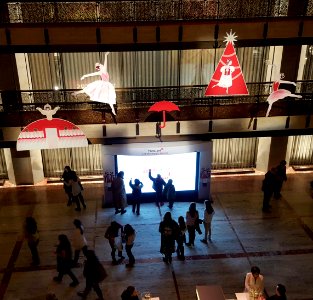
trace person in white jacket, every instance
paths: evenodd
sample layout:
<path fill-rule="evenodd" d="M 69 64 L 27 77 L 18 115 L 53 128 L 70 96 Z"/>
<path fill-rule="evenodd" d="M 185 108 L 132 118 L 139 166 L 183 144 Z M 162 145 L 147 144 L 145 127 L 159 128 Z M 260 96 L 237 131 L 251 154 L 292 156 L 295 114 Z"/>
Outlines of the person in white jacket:
<path fill-rule="evenodd" d="M 84 228 L 80 220 L 76 219 L 74 219 L 73 223 L 75 227 L 75 229 L 72 236 L 72 246 L 74 250 L 74 254 L 73 265 L 76 266 L 77 266 L 79 258 L 80 251 L 82 250 L 83 254 L 86 256 L 88 248 L 87 243 L 87 241 L 84 235 Z"/>
<path fill-rule="evenodd" d="M 264 290 L 264 279 L 263 275 L 260 274 L 260 270 L 259 267 L 255 266 L 252 266 L 251 268 L 251 272 L 249 272 L 246 274 L 245 281 L 245 292 L 252 293 L 257 293 L 260 295 L 259 296 L 263 294 Z"/>

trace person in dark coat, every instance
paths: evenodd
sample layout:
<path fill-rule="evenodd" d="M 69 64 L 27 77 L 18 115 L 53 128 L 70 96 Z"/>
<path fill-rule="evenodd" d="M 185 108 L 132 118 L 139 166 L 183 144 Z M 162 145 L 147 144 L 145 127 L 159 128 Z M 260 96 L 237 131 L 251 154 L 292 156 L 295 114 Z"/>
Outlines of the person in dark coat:
<path fill-rule="evenodd" d="M 135 263 L 135 258 L 132 252 L 132 250 L 134 243 L 136 235 L 136 233 L 134 229 L 130 224 L 126 224 L 124 227 L 124 232 L 125 246 L 126 252 L 127 254 L 129 259 L 129 263 L 125 265 L 127 266 L 125 267 L 133 267 Z"/>
<path fill-rule="evenodd" d="M 127 207 L 127 198 L 124 181 L 124 172 L 120 171 L 115 178 L 112 183 L 112 187 L 113 201 L 115 209 L 115 214 L 121 213 L 122 214 L 126 213 L 125 207 Z"/>
<path fill-rule="evenodd" d="M 176 221 L 172 219 L 171 213 L 170 212 L 166 212 L 164 216 L 163 221 L 161 221 L 159 227 L 159 231 L 161 234 L 161 244 L 160 251 L 164 256 L 163 261 L 166 263 L 171 263 L 172 261 L 172 255 L 175 251 L 175 242 L 177 239 L 179 231 L 179 227 Z"/>
<path fill-rule="evenodd" d="M 275 295 L 270 296 L 268 299 L 271 300 L 287 300 L 286 291 L 286 290 L 285 286 L 281 284 L 277 284 L 276 288 Z"/>
<path fill-rule="evenodd" d="M 76 174 L 75 172 L 71 170 L 70 166 L 65 166 L 64 169 L 64 171 L 61 177 L 61 180 L 63 180 L 63 186 L 64 190 L 68 197 L 68 199 L 67 206 L 71 206 L 72 202 L 72 189 L 71 182 L 70 182 L 74 177 Z"/>
<path fill-rule="evenodd" d="M 73 287 L 77 286 L 79 283 L 79 281 L 71 270 L 72 266 L 72 251 L 70 242 L 67 236 L 61 233 L 58 237 L 59 243 L 56 250 L 57 260 L 57 266 L 58 276 L 54 277 L 53 280 L 57 282 L 61 282 L 63 277 L 65 274 L 69 275 L 72 280 L 73 280 L 70 286 Z"/>
<path fill-rule="evenodd" d="M 112 262 L 115 266 L 119 263 L 116 259 L 116 250 L 118 250 L 118 256 L 120 259 L 120 261 L 124 259 L 125 258 L 122 254 L 122 242 L 123 226 L 115 221 L 112 221 L 110 225 L 107 229 L 105 233 L 105 238 L 107 238 L 109 242 L 111 248 L 111 252 Z"/>
<path fill-rule="evenodd" d="M 128 286 L 127 289 L 124 290 L 121 295 L 121 299 L 124 300 L 139 300 L 139 297 L 138 292 L 135 288 L 134 286 Z"/>
<path fill-rule="evenodd" d="M 140 202 L 141 194 L 142 194 L 141 190 L 143 186 L 142 181 L 141 183 L 139 179 L 135 179 L 133 184 L 131 179 L 129 183 L 129 184 L 132 189 L 132 212 L 137 214 L 138 216 L 140 213 Z"/>
<path fill-rule="evenodd" d="M 104 279 L 107 275 L 105 270 L 99 261 L 93 250 L 87 250 L 86 256 L 87 260 L 85 262 L 83 273 L 84 276 L 86 280 L 86 286 L 84 290 L 85 291 L 79 292 L 76 294 L 81 297 L 86 298 L 91 290 L 93 288 L 97 295 L 99 300 L 104 300 L 103 295 L 99 285 L 100 282 L 104 280 Z"/>
<path fill-rule="evenodd" d="M 176 249 L 178 259 L 181 260 L 185 260 L 184 251 L 184 243 L 186 243 L 186 233 L 187 227 L 183 216 L 179 216 L 178 221 L 179 230 L 177 238 L 177 251 Z"/>
<path fill-rule="evenodd" d="M 265 177 L 262 183 L 263 198 L 263 202 L 262 211 L 265 212 L 270 212 L 270 200 L 274 192 L 275 185 L 276 179 L 276 168 L 271 168 L 265 175 Z"/>
<path fill-rule="evenodd" d="M 176 193 L 175 186 L 173 184 L 173 180 L 171 179 L 170 178 L 164 188 L 163 193 L 164 197 L 168 202 L 168 206 L 171 210 L 173 207 L 173 205 L 176 198 Z"/>
<path fill-rule="evenodd" d="M 32 217 L 27 217 L 25 221 L 24 232 L 25 230 L 25 237 L 28 243 L 28 246 L 31 252 L 32 256 L 32 266 L 36 266 L 40 264 L 40 261 L 37 247 L 39 242 L 39 234 L 37 228 L 37 224 L 36 220 Z"/>
<path fill-rule="evenodd" d="M 167 185 L 166 184 L 166 183 L 163 178 L 162 178 L 160 174 L 157 174 L 157 177 L 155 178 L 151 176 L 151 169 L 149 169 L 149 178 L 153 183 L 153 189 L 155 190 L 156 194 L 156 206 L 159 207 L 164 205 L 163 200 L 163 186 Z"/>
<path fill-rule="evenodd" d="M 275 199 L 279 199 L 282 197 L 281 192 L 282 186 L 284 181 L 287 181 L 286 168 L 286 161 L 284 160 L 282 160 L 278 166 L 276 168 L 276 179 L 274 189 L 274 197 Z"/>

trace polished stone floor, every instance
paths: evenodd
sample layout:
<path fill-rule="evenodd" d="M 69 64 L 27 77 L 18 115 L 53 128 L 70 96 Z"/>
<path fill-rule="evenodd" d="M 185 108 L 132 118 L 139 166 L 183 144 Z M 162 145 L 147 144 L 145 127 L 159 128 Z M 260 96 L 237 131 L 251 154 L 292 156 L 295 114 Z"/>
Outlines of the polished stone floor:
<path fill-rule="evenodd" d="M 79 218 L 83 222 L 90 247 L 94 249 L 109 275 L 101 285 L 105 299 L 118 300 L 123 289 L 129 285 L 135 285 L 140 292 L 149 291 L 162 300 L 196 300 L 195 285 L 221 285 L 226 299 L 235 299 L 235 292 L 242 292 L 245 273 L 250 269 L 251 265 L 258 265 L 265 278 L 266 291 L 273 295 L 276 283 L 283 283 L 287 288 L 288 300 L 304 300 L 313 299 L 313 203 L 309 183 L 313 177 L 312 173 L 290 173 L 282 191 L 283 197 L 279 200 L 271 200 L 272 212 L 267 214 L 261 212 L 262 193 L 260 188 L 263 175 L 228 176 L 220 176 L 212 178 L 212 192 L 216 214 L 213 220 L 213 233 L 212 242 L 208 245 L 202 244 L 198 234 L 194 248 L 185 247 L 186 259 L 183 263 L 174 257 L 172 265 L 165 265 L 159 252 L 160 238 L 158 231 L 158 226 L 165 212 L 169 210 L 165 204 L 160 210 L 153 204 L 142 204 L 140 217 L 132 214 L 130 207 L 125 215 L 115 215 L 112 208 L 102 208 L 103 185 L 99 183 L 85 183 L 84 195 L 87 202 L 87 209 L 77 213 L 73 207 L 67 207 L 64 193 L 61 185 L 44 185 L 28 187 L 9 187 L 0 189 L 0 299 L 12 300 L 21 299 L 26 300 L 45 299 L 45 295 L 49 292 L 55 293 L 59 300 L 68 299 L 81 299 L 75 294 L 84 288 L 82 267 L 73 269 L 80 281 L 76 288 L 69 287 L 70 279 L 65 276 L 62 283 L 56 283 L 51 280 L 56 274 L 54 252 L 58 234 L 64 233 L 71 237 L 73 229 L 73 218 Z M 104 233 L 108 225 L 113 219 L 123 224 L 131 223 L 138 234 L 133 251 L 136 258 L 136 266 L 131 269 L 125 268 L 125 262 L 116 266 L 111 265 L 110 250 Z M 38 267 L 30 267 L 31 257 L 27 244 L 23 238 L 22 227 L 25 217 L 31 215 L 36 218 L 40 232 L 40 240 L 39 249 L 42 264 Z M 172 213 L 175 219 L 186 213 L 189 202 L 175 203 Z M 96 299 L 96 294 L 92 291 L 87 299 Z M 203 204 L 198 203 L 197 206 L 202 215 Z"/>

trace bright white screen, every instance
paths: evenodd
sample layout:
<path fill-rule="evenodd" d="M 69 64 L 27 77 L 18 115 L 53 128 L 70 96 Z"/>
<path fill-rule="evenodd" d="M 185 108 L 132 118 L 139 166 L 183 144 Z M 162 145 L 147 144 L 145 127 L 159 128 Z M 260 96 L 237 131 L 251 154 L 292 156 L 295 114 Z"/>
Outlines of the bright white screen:
<path fill-rule="evenodd" d="M 129 185 L 129 180 L 138 178 L 142 182 L 144 186 L 142 190 L 143 193 L 155 192 L 152 188 L 152 182 L 148 176 L 149 169 L 151 169 L 151 175 L 155 178 L 159 173 L 166 182 L 170 179 L 172 179 L 175 186 L 176 191 L 180 191 L 195 190 L 196 176 L 197 153 L 195 151 L 190 153 L 176 154 L 170 155 L 148 156 L 133 156 L 117 155 L 117 165 L 118 171 L 124 171 L 124 180 L 127 193 L 131 193 L 131 189 Z"/>

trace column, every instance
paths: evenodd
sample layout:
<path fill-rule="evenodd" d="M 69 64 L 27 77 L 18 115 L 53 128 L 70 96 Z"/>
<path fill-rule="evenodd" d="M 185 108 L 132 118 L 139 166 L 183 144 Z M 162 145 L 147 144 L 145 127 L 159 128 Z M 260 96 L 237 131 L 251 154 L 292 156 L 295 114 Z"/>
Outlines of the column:
<path fill-rule="evenodd" d="M 267 172 L 271 168 L 277 166 L 281 160 L 286 160 L 288 166 L 289 156 L 289 151 L 290 145 L 288 136 L 280 136 L 278 137 L 260 137 L 259 140 L 257 159 L 256 164 L 256 168 L 258 171 Z"/>
<path fill-rule="evenodd" d="M 212 159 L 213 153 L 213 142 L 208 142 L 206 146 L 206 151 L 202 151 L 200 152 L 199 165 L 198 188 L 198 200 L 205 201 L 203 200 L 209 199 L 210 194 L 211 174 Z M 206 171 L 205 172 L 208 177 L 206 178 L 202 178 L 201 173 L 204 169 Z"/>
<path fill-rule="evenodd" d="M 42 161 L 41 152 L 40 150 L 22 151 L 18 151 L 14 148 L 5 148 L 4 152 L 6 163 L 8 169 L 8 173 L 9 181 L 15 185 L 30 184 L 35 184 L 40 182 L 44 180 L 43 168 Z"/>

